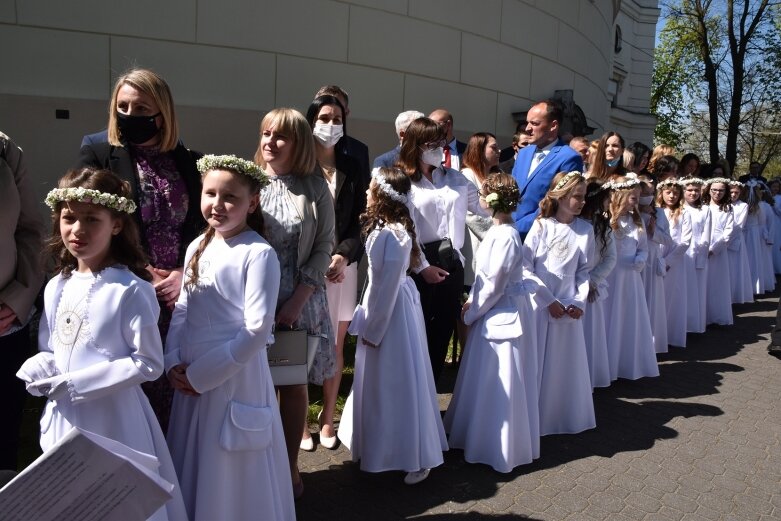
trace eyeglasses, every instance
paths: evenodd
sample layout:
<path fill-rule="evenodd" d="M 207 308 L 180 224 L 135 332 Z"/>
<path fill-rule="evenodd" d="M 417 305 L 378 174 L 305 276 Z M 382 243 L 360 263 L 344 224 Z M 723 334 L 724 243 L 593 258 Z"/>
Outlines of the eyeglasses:
<path fill-rule="evenodd" d="M 443 140 L 432 142 L 425 143 L 420 147 L 424 150 L 435 150 L 436 148 L 443 147 L 447 144 L 446 140 L 442 139 Z"/>

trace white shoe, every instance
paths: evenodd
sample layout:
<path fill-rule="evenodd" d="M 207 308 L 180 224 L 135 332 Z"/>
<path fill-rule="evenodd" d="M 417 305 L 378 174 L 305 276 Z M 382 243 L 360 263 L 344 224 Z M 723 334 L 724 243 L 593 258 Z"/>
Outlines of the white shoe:
<path fill-rule="evenodd" d="M 420 469 L 422 470 L 407 473 L 404 479 L 404 483 L 408 485 L 413 485 L 421 482 L 426 479 L 429 475 L 431 469 Z"/>
<path fill-rule="evenodd" d="M 319 441 L 321 446 L 325 447 L 324 448 L 332 450 L 336 448 L 338 444 L 338 440 L 337 436 L 329 437 L 323 436 L 321 431 L 320 437 Z"/>
<path fill-rule="evenodd" d="M 312 437 L 308 437 L 310 438 L 302 438 L 300 444 L 300 449 L 305 451 L 310 452 L 315 450 L 314 442 Z"/>

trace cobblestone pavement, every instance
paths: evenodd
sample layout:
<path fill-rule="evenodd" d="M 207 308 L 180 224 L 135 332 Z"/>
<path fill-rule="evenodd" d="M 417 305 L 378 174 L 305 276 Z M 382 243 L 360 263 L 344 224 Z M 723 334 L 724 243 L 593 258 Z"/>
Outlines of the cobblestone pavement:
<path fill-rule="evenodd" d="M 544 436 L 540 459 L 509 474 L 496 473 L 488 466 L 464 463 L 462 451 L 449 450 L 443 466 L 433 470 L 428 480 L 414 487 L 403 485 L 400 471 L 377 474 L 362 473 L 343 446 L 332 452 L 319 446 L 314 453 L 301 453 L 300 461 L 306 492 L 296 506 L 299 520 L 390 520 L 416 518 L 439 520 L 495 519 L 574 520 L 732 520 L 739 521 L 781 519 L 781 361 L 765 353 L 777 301 L 776 294 L 749 305 L 736 307 L 737 316 L 735 326 L 708 330 L 705 334 L 688 336 L 689 348 L 660 356 L 660 378 L 618 382 L 594 393 L 597 428 L 577 435 Z M 451 395 L 441 394 L 441 404 L 444 411 Z"/>

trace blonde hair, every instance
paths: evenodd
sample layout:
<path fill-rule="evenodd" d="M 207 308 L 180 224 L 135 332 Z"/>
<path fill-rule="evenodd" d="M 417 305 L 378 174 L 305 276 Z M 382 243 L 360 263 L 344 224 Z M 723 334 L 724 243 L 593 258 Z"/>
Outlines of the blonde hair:
<path fill-rule="evenodd" d="M 296 110 L 291 108 L 278 108 L 270 111 L 263 118 L 260 124 L 260 134 L 258 146 L 254 156 L 254 162 L 264 169 L 267 164 L 262 155 L 261 141 L 263 132 L 273 127 L 278 133 L 290 138 L 290 144 L 293 148 L 292 161 L 290 173 L 303 176 L 311 174 L 314 170 L 316 165 L 316 156 L 314 138 L 312 132 L 312 128 L 304 116 Z"/>
<path fill-rule="evenodd" d="M 556 174 L 552 180 L 548 191 L 539 204 L 540 212 L 536 219 L 554 217 L 558 209 L 558 201 L 563 198 L 568 196 L 576 186 L 587 183 L 583 175 L 571 175 L 562 186 L 558 187 L 560 181 L 570 174 L 562 171 Z"/>
<path fill-rule="evenodd" d="M 671 218 L 672 224 L 676 224 L 679 217 L 683 211 L 683 188 L 678 184 L 667 183 L 657 187 L 656 204 L 661 208 L 669 208 L 671 212 Z M 677 202 L 672 206 L 667 206 L 664 201 L 663 194 L 664 190 L 671 190 L 676 192 L 678 196 Z"/>
<path fill-rule="evenodd" d="M 676 157 L 677 153 L 674 147 L 665 144 L 661 144 L 656 146 L 653 150 L 646 169 L 650 172 L 654 172 L 655 165 L 658 160 L 665 156 L 671 156 Z"/>
<path fill-rule="evenodd" d="M 117 79 L 108 108 L 109 115 L 108 130 L 108 140 L 111 145 L 124 147 L 118 126 L 117 109 L 117 100 L 120 89 L 124 86 L 128 85 L 149 96 L 154 100 L 159 109 L 163 122 L 160 130 L 160 151 L 165 152 L 175 149 L 179 141 L 178 126 L 172 97 L 169 86 L 164 79 L 151 70 L 145 69 L 131 69 Z"/>
<path fill-rule="evenodd" d="M 618 221 L 621 216 L 621 212 L 628 198 L 635 189 L 640 190 L 640 183 L 627 188 L 618 188 L 612 187 L 610 203 L 610 226 L 613 230 L 617 230 L 619 226 Z M 629 213 L 634 223 L 640 231 L 644 231 L 644 226 L 638 208 L 629 208 Z M 627 180 L 623 176 L 612 176 L 610 182 L 619 184 Z"/>

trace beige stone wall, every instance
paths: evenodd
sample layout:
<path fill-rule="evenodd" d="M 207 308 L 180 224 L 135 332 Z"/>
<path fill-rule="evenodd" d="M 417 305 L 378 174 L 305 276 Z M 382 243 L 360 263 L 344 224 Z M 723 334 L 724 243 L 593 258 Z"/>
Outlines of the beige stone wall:
<path fill-rule="evenodd" d="M 606 90 L 613 64 L 613 0 L 283 0 L 137 0 L 130 2 L 95 0 L 0 0 L 0 47 L 7 51 L 0 83 L 0 126 L 26 149 L 30 166 L 40 177 L 41 194 L 75 160 L 82 135 L 102 129 L 106 120 L 106 105 L 115 76 L 134 64 L 160 72 L 172 86 L 185 143 L 204 152 L 234 152 L 249 158 L 254 152 L 260 115 L 274 106 L 292 106 L 304 111 L 319 85 L 337 83 L 351 93 L 350 133 L 368 143 L 372 157 L 395 145 L 393 121 L 401 110 L 416 109 L 426 112 L 443 105 L 454 113 L 456 132 L 463 140 L 476 131 L 494 131 L 506 145 L 514 129 L 511 113 L 526 110 L 533 100 L 551 96 L 554 90 L 571 89 L 597 134 L 621 121 L 613 115 Z M 629 60 L 639 73 L 631 79 L 626 104 L 634 110 L 647 109 L 648 63 L 641 54 L 632 52 Z M 641 22 L 631 31 L 624 29 L 624 38 L 652 38 L 654 22 Z M 70 119 L 55 119 L 55 109 L 68 109 Z M 647 127 L 637 133 L 650 142 Z"/>

